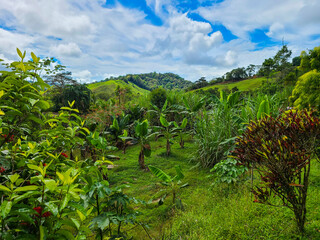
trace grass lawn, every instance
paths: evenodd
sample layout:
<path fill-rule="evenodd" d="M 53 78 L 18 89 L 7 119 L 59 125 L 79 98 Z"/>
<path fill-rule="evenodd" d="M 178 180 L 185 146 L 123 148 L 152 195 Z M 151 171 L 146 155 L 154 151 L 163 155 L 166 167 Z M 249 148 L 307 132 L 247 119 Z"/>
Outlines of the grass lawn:
<path fill-rule="evenodd" d="M 257 78 L 244 80 L 232 83 L 222 84 L 218 84 L 202 88 L 201 89 L 205 91 L 211 88 L 217 88 L 220 90 L 226 89 L 226 88 L 230 90 L 235 87 L 237 87 L 240 91 L 244 91 L 253 90 L 261 86 L 263 81 L 267 81 L 265 77 L 260 77 L 262 78 Z"/>
<path fill-rule="evenodd" d="M 319 191 L 320 185 L 320 164 L 314 160 L 312 168 L 307 210 L 306 232 L 303 237 L 297 234 L 293 213 L 285 207 L 275 207 L 254 203 L 250 191 L 250 181 L 248 176 L 239 185 L 231 186 L 221 184 L 211 186 L 212 179 L 208 178 L 209 170 L 197 168 L 190 161 L 196 147 L 192 140 L 186 142 L 185 149 L 181 149 L 177 142 L 172 147 L 172 155 L 167 157 L 165 151 L 165 143 L 163 139 L 152 143 L 152 154 L 150 158 L 145 158 L 146 164 L 151 164 L 160 168 L 171 175 L 175 175 L 174 165 L 180 165 L 185 175 L 183 182 L 189 183 L 188 187 L 181 189 L 180 196 L 185 210 L 174 210 L 171 205 L 172 199 L 170 195 L 160 207 L 156 202 L 145 205 L 141 205 L 138 210 L 143 214 L 137 218 L 149 226 L 148 232 L 153 239 L 201 239 L 205 240 L 212 239 L 320 239 L 320 207 L 319 203 L 320 195 Z M 120 152 L 115 153 L 122 158 L 113 163 L 117 166 L 109 173 L 110 185 L 119 185 L 126 184 L 131 187 L 125 189 L 126 194 L 147 202 L 162 188 L 158 183 L 158 179 L 149 172 L 141 171 L 138 165 L 139 146 L 131 146 L 125 155 Z M 124 228 L 135 239 L 150 239 L 141 226 L 136 227 L 128 226 Z"/>
<path fill-rule="evenodd" d="M 103 94 L 106 98 L 110 98 L 112 96 L 116 89 L 118 85 L 123 88 L 128 87 L 130 88 L 133 95 L 144 94 L 148 93 L 150 91 L 141 88 L 130 82 L 126 83 L 124 81 L 120 80 L 109 80 L 109 81 L 93 83 L 88 85 L 89 90 L 90 89 L 97 95 Z"/>

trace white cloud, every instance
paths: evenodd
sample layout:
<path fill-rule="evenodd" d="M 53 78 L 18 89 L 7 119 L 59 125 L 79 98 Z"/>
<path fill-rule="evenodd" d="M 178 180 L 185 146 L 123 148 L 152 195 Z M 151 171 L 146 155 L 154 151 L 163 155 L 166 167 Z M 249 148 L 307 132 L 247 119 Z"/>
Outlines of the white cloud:
<path fill-rule="evenodd" d="M 51 49 L 52 52 L 58 57 L 62 56 L 71 57 L 80 57 L 80 56 L 82 53 L 81 49 L 79 47 L 76 43 L 69 43 L 67 44 L 60 44 L 56 46 L 52 46 Z"/>
<path fill-rule="evenodd" d="M 139 73 L 155 71 L 162 72 L 174 72 L 190 80 L 197 80 L 203 75 L 209 79 L 222 74 L 234 67 L 262 63 L 263 59 L 273 56 L 280 47 L 265 48 L 258 50 L 256 44 L 252 43 L 249 33 L 256 29 L 264 29 L 267 35 L 273 39 L 280 40 L 284 37 L 296 56 L 302 49 L 314 47 L 318 44 L 318 39 L 309 37 L 320 33 L 320 18 L 318 12 L 320 8 L 320 0 L 285 0 L 281 1 L 271 0 L 266 1 L 246 0 L 228 0 L 212 6 L 195 10 L 205 19 L 213 23 L 221 23 L 239 38 L 228 42 L 224 41 L 223 32 L 213 30 L 210 24 L 206 22 L 195 21 L 189 18 L 187 13 L 181 13 L 173 6 L 180 1 L 158 0 L 146 0 L 147 5 L 162 19 L 163 26 L 156 26 L 146 19 L 146 14 L 139 9 L 127 8 L 119 4 L 107 9 L 102 6 L 105 1 L 101 0 L 0 0 L 0 53 L 3 58 L 10 59 L 16 59 L 16 46 L 22 50 L 33 51 L 38 55 L 58 58 L 76 78 L 82 81 L 102 80 L 107 76 L 115 76 L 130 73 Z"/>

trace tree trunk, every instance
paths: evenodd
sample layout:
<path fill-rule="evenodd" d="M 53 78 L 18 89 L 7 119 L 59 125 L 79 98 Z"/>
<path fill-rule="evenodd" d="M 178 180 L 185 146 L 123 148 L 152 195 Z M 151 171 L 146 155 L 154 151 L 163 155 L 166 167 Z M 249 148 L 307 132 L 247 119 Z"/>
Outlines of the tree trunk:
<path fill-rule="evenodd" d="M 166 150 L 167 148 L 167 156 L 171 155 L 170 154 L 171 148 L 170 150 L 171 146 L 170 148 L 170 142 L 167 138 Z"/>
<path fill-rule="evenodd" d="M 184 141 L 182 137 L 180 139 L 180 144 L 181 148 L 184 148 Z"/>
<path fill-rule="evenodd" d="M 145 168 L 144 156 L 144 152 L 142 148 L 139 155 L 139 165 L 141 169 L 145 169 L 146 167 Z"/>

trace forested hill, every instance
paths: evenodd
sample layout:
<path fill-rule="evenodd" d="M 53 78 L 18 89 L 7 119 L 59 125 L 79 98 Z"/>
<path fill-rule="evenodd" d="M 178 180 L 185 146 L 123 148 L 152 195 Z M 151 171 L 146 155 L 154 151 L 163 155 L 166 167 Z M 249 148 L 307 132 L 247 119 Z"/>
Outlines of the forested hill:
<path fill-rule="evenodd" d="M 184 89 L 192 85 L 192 82 L 185 79 L 176 74 L 170 73 L 163 73 L 165 74 L 153 72 L 152 73 L 138 74 L 128 74 L 124 76 L 106 78 L 104 81 L 115 80 L 121 80 L 127 83 L 130 82 L 135 84 L 141 88 L 148 90 L 151 90 L 160 87 L 171 90 L 172 89 Z"/>

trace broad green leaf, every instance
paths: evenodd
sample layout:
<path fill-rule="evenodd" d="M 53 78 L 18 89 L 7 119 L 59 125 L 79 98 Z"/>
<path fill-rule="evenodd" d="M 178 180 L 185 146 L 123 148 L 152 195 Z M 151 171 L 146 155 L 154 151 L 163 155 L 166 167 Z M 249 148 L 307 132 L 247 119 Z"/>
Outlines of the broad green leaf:
<path fill-rule="evenodd" d="M 52 192 L 57 188 L 57 182 L 55 180 L 51 179 L 45 179 L 44 182 L 46 187 Z"/>
<path fill-rule="evenodd" d="M 43 110 L 46 110 L 50 108 L 50 106 L 49 102 L 48 102 L 44 100 L 40 100 L 34 105 L 36 106 Z"/>
<path fill-rule="evenodd" d="M 181 124 L 181 128 L 183 129 L 186 128 L 188 120 L 187 122 L 187 118 L 184 118 Z"/>
<path fill-rule="evenodd" d="M 164 127 L 168 127 L 169 125 L 166 119 L 162 116 L 160 116 L 160 121 L 161 123 Z"/>
<path fill-rule="evenodd" d="M 80 224 L 78 220 L 74 218 L 71 218 L 72 221 L 78 230 L 79 230 L 80 226 Z"/>
<path fill-rule="evenodd" d="M 2 218 L 6 218 L 10 212 L 12 207 L 12 203 L 13 205 L 12 201 L 4 201 L 1 205 L 1 212 Z"/>
<path fill-rule="evenodd" d="M 13 175 L 9 175 L 8 177 L 11 182 L 14 183 L 18 180 L 19 176 L 19 174 L 15 174 Z"/>
<path fill-rule="evenodd" d="M 8 188 L 2 185 L 0 185 L 0 191 L 5 191 L 10 192 L 12 191 Z"/>
<path fill-rule="evenodd" d="M 86 219 L 85 215 L 81 212 L 82 211 L 76 210 L 77 213 L 81 221 L 81 222 L 85 220 Z"/>
<path fill-rule="evenodd" d="M 65 195 L 65 196 L 63 200 L 59 210 L 60 210 L 60 212 L 67 206 L 70 199 L 69 195 Z"/>
<path fill-rule="evenodd" d="M 36 55 L 32 52 L 31 51 L 31 56 L 33 60 L 34 63 L 38 63 L 39 61 L 39 60 Z"/>
<path fill-rule="evenodd" d="M 31 169 L 38 171 L 43 175 L 44 175 L 44 172 L 42 168 L 38 166 L 31 164 L 27 164 L 27 166 Z"/>
<path fill-rule="evenodd" d="M 61 230 L 57 231 L 57 234 L 62 235 L 64 237 L 66 237 L 64 238 L 70 240 L 74 239 L 74 237 L 72 233 L 67 230 L 63 229 L 59 229 Z"/>
<path fill-rule="evenodd" d="M 38 189 L 38 186 L 34 185 L 28 185 L 30 186 L 25 186 L 16 188 L 14 191 L 15 192 L 20 192 L 33 191 Z"/>
<path fill-rule="evenodd" d="M 56 204 L 52 202 L 46 202 L 45 205 L 55 217 L 56 216 L 58 215 L 58 208 Z"/>
<path fill-rule="evenodd" d="M 151 165 L 149 166 L 148 167 L 153 174 L 161 180 L 165 182 L 171 182 L 171 177 L 164 172 L 160 169 Z"/>
<path fill-rule="evenodd" d="M 165 111 L 167 107 L 168 101 L 166 100 L 162 108 L 162 111 L 160 112 L 164 112 Z"/>
<path fill-rule="evenodd" d="M 176 167 L 175 165 L 175 169 L 177 174 L 175 177 L 175 181 L 176 179 L 178 181 L 183 179 L 184 178 L 184 174 L 183 174 L 180 166 L 178 164 Z"/>
<path fill-rule="evenodd" d="M 23 59 L 23 55 L 20 49 L 18 48 L 16 48 L 16 50 L 20 58 Z"/>

